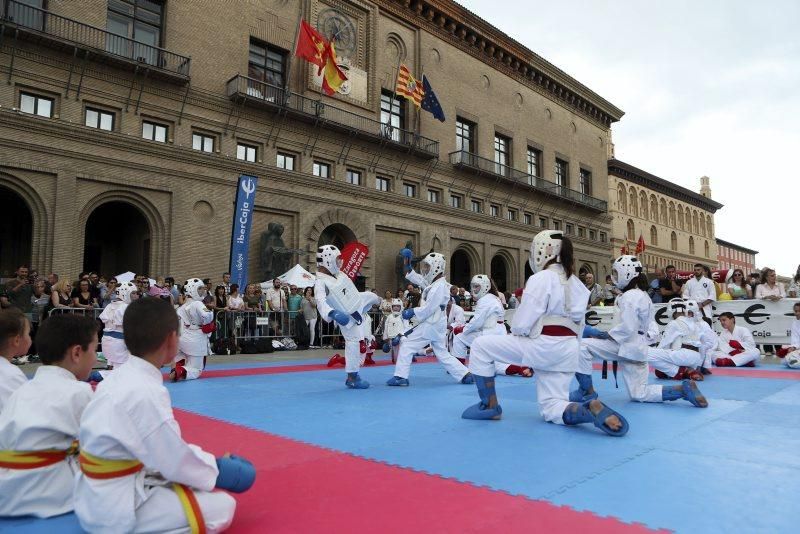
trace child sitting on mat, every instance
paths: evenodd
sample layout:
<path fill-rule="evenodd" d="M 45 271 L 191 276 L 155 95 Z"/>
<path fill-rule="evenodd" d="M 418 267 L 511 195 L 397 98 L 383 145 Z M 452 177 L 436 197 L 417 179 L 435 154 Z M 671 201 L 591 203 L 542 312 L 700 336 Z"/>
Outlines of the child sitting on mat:
<path fill-rule="evenodd" d="M 0 311 L 0 412 L 2 412 L 5 404 L 14 391 L 27 381 L 25 374 L 11 362 L 13 358 L 26 355 L 31 344 L 30 332 L 31 324 L 24 314 L 16 307 Z"/>
<path fill-rule="evenodd" d="M 97 335 L 97 323 L 88 317 L 73 315 L 56 315 L 42 323 L 36 337 L 36 346 L 43 365 L 37 369 L 34 378 L 19 387 L 9 400 L 0 417 L 0 510 L 0 516 L 16 516 L 31 515 L 44 518 L 71 512 L 73 508 L 73 486 L 75 475 L 78 471 L 77 452 L 77 440 L 81 415 L 92 397 L 92 388 L 85 381 L 89 376 L 96 361 Z"/>
<path fill-rule="evenodd" d="M 254 466 L 245 459 L 229 456 L 218 458 L 183 440 L 172 410 L 170 395 L 164 386 L 160 368 L 173 360 L 178 348 L 178 317 L 169 302 L 161 299 L 149 298 L 135 301 L 127 307 L 123 320 L 125 342 L 133 357 L 101 383 L 83 415 L 80 430 L 80 473 L 75 480 L 75 511 L 82 527 L 91 532 L 133 532 L 222 531 L 232 523 L 236 501 L 227 493 L 211 491 L 216 487 L 236 492 L 248 490 L 255 478 Z"/>

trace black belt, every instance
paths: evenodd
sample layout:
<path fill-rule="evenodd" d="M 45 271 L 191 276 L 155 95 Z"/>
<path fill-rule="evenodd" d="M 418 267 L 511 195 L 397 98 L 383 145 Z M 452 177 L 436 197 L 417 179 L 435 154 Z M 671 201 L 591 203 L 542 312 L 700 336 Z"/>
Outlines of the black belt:
<path fill-rule="evenodd" d="M 699 348 L 692 345 L 684 344 L 682 344 L 681 347 L 682 349 L 686 349 L 691 350 L 697 352 L 699 352 Z"/>

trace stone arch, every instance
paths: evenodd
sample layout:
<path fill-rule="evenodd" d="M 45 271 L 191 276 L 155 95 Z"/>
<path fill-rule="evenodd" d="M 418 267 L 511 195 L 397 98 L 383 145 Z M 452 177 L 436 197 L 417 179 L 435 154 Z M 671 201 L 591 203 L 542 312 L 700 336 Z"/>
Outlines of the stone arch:
<path fill-rule="evenodd" d="M 650 229 L 650 239 L 651 245 L 656 246 L 658 246 L 658 234 L 657 229 L 655 225 L 652 225 Z"/>
<path fill-rule="evenodd" d="M 512 291 L 517 288 L 515 286 L 517 280 L 516 267 L 515 262 L 511 254 L 504 250 L 500 250 L 493 256 L 490 267 L 490 277 L 495 283 L 501 292 L 508 291 Z"/>
<path fill-rule="evenodd" d="M 479 269 L 482 264 L 480 256 L 474 248 L 468 244 L 462 243 L 454 249 L 448 262 L 449 272 L 449 282 L 454 285 L 467 288 L 473 275 L 480 274 Z"/>
<path fill-rule="evenodd" d="M 684 230 L 685 227 L 684 222 L 684 213 L 683 206 L 679 204 L 677 208 L 677 225 L 680 230 Z"/>
<path fill-rule="evenodd" d="M 646 220 L 648 217 L 648 200 L 647 195 L 645 191 L 641 191 L 639 198 L 639 217 Z"/>
<path fill-rule="evenodd" d="M 368 243 L 368 234 L 365 226 L 359 217 L 352 212 L 344 209 L 335 208 L 326 211 L 315 219 L 311 225 L 307 234 L 307 250 L 315 252 L 318 246 L 319 240 L 325 230 L 330 226 L 338 224 L 347 228 L 352 232 L 356 240 L 363 243 Z M 311 262 L 315 260 L 309 256 Z"/>
<path fill-rule="evenodd" d="M 712 219 L 710 215 L 706 215 L 706 233 L 707 237 L 712 237 L 714 236 Z"/>
<path fill-rule="evenodd" d="M 627 221 L 626 228 L 626 239 L 630 241 L 636 241 L 635 230 L 634 222 L 630 219 Z"/>
<path fill-rule="evenodd" d="M 316 248 L 317 248 L 323 245 L 333 245 L 342 250 L 347 243 L 357 241 L 355 234 L 348 226 L 340 223 L 335 223 L 326 227 L 321 233 L 316 244 Z"/>
<path fill-rule="evenodd" d="M 710 249 L 709 242 L 706 240 L 705 239 L 704 246 L 704 257 L 709 258 L 710 256 Z"/>
<path fill-rule="evenodd" d="M 618 206 L 619 211 L 623 213 L 627 213 L 627 202 L 626 189 L 624 185 L 620 183 L 617 188 L 617 192 Z"/>
<path fill-rule="evenodd" d="M 78 258 L 85 258 L 86 228 L 89 219 L 96 209 L 111 202 L 119 202 L 130 205 L 137 209 L 145 219 L 150 231 L 150 245 L 148 249 L 148 275 L 166 275 L 167 266 L 166 241 L 166 225 L 157 207 L 145 197 L 133 191 L 123 190 L 111 190 L 94 197 L 81 211 L 79 215 Z M 104 273 L 111 276 L 119 273 Z"/>
<path fill-rule="evenodd" d="M 689 245 L 689 254 L 694 255 L 695 253 L 695 246 L 694 237 L 690 236 L 688 241 Z"/>
<path fill-rule="evenodd" d="M 652 193 L 650 196 L 650 216 L 653 221 L 658 223 L 658 202 L 656 196 Z"/>
<path fill-rule="evenodd" d="M 30 213 L 31 221 L 30 250 L 28 259 L 30 267 L 38 269 L 40 275 L 46 275 L 52 268 L 52 259 L 48 252 L 52 250 L 52 242 L 50 218 L 47 208 L 39 193 L 26 181 L 6 172 L 0 172 L 0 186 L 8 190 L 22 199 Z M 14 269 L 20 266 L 15 266 Z"/>
<path fill-rule="evenodd" d="M 629 202 L 630 214 L 634 216 L 638 216 L 638 196 L 635 188 L 631 187 L 629 189 Z"/>
<path fill-rule="evenodd" d="M 667 204 L 665 199 L 661 198 L 659 202 L 659 220 L 662 225 L 667 225 Z"/>
<path fill-rule="evenodd" d="M 671 245 L 671 250 L 676 251 L 677 251 L 677 236 L 676 234 L 673 230 L 671 233 L 671 240 L 670 247 Z"/>

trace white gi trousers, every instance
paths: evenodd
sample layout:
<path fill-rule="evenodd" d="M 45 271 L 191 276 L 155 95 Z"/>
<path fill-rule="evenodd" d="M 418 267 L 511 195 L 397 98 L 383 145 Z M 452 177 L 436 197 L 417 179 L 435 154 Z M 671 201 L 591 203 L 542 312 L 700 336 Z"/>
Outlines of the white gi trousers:
<path fill-rule="evenodd" d="M 356 324 L 355 320 L 351 319 L 346 326 L 338 325 L 345 342 L 345 358 L 346 362 L 345 369 L 347 373 L 358 372 L 365 358 L 365 354 L 360 353 L 360 341 L 365 339 L 365 331 L 369 323 L 365 321 L 360 324 Z"/>
<path fill-rule="evenodd" d="M 730 358 L 737 366 L 743 366 L 758 359 L 761 354 L 757 348 L 746 349 L 742 352 L 733 356 L 726 352 L 721 350 L 717 350 L 709 351 L 708 358 L 710 360 L 709 364 L 714 362 L 718 358 Z"/>
<path fill-rule="evenodd" d="M 119 367 L 126 363 L 131 356 L 123 339 L 111 337 L 106 333 L 102 339 L 102 343 L 103 355 L 109 364 L 115 368 Z"/>
<path fill-rule="evenodd" d="M 422 353 L 426 346 L 430 345 L 437 359 L 451 376 L 459 383 L 469 371 L 460 361 L 447 350 L 445 332 L 440 336 L 426 336 L 422 325 L 416 328 L 409 336 L 402 338 L 400 343 L 394 375 L 403 378 L 408 378 L 410 371 L 413 356 L 418 353 Z"/>
<path fill-rule="evenodd" d="M 571 355 L 576 354 L 579 350 L 577 338 L 572 336 L 541 336 L 534 338 L 511 335 L 485 335 L 478 338 L 472 343 L 469 370 L 476 376 L 491 377 L 495 376 L 496 364 L 504 366 L 511 364 L 533 368 L 536 376 L 537 397 L 540 413 L 546 421 L 563 425 L 563 414 L 569 403 L 570 384 L 574 376 L 575 362 Z M 550 354 L 563 354 L 565 359 L 573 361 L 554 362 L 551 358 L 540 358 L 540 353 L 545 346 Z"/>
<path fill-rule="evenodd" d="M 176 492 L 169 486 L 146 486 L 144 490 L 146 494 L 144 502 L 136 508 L 136 532 L 183 533 L 190 532 L 185 513 Z M 206 531 L 210 533 L 224 531 L 231 525 L 234 516 L 236 503 L 234 498 L 222 491 L 208 492 L 197 490 L 193 490 L 206 525 Z"/>
<path fill-rule="evenodd" d="M 579 373 L 591 375 L 593 358 L 608 361 L 618 361 L 623 381 L 631 399 L 640 402 L 662 402 L 662 385 L 648 384 L 649 378 L 649 366 L 647 361 L 630 360 L 618 356 L 620 346 L 616 341 L 609 339 L 605 340 L 592 338 L 581 339 L 581 356 L 579 362 Z M 674 376 L 677 369 L 669 376 Z"/>
<path fill-rule="evenodd" d="M 452 337 L 452 347 L 450 351 L 456 358 L 467 358 L 469 350 L 475 340 L 482 335 L 506 335 L 507 333 L 504 324 L 497 324 L 497 328 L 493 328 L 490 330 L 476 330 L 465 334 L 462 332 Z M 504 375 L 510 364 L 495 361 L 495 367 L 496 373 Z"/>
<path fill-rule="evenodd" d="M 191 380 L 199 378 L 205 366 L 205 357 L 209 354 L 208 334 L 203 333 L 199 327 L 183 328 L 179 342 L 179 349 L 175 361 L 179 361 L 185 359 L 186 380 Z"/>

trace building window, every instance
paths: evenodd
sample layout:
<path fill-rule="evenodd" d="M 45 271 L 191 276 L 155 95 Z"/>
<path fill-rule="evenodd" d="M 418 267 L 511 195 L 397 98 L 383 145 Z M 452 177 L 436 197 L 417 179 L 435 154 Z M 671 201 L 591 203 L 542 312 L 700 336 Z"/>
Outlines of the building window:
<path fill-rule="evenodd" d="M 579 181 L 580 179 L 579 188 L 580 192 L 590 196 L 592 195 L 592 173 L 585 169 L 580 169 L 580 174 Z"/>
<path fill-rule="evenodd" d="M 482 213 L 482 202 L 479 200 L 472 199 L 474 200 L 471 200 L 471 211 L 475 213 Z"/>
<path fill-rule="evenodd" d="M 405 104 L 405 98 L 395 95 L 391 92 L 386 90 L 382 90 L 381 95 L 381 113 L 380 120 L 383 125 L 385 136 L 395 141 L 401 142 L 401 134 L 400 130 L 404 128 Z"/>
<path fill-rule="evenodd" d="M 475 153 L 475 124 L 460 117 L 457 117 L 456 122 L 456 151 L 465 151 L 471 153 Z"/>
<path fill-rule="evenodd" d="M 671 250 L 676 251 L 677 249 L 677 236 L 675 232 L 673 232 L 675 231 L 671 232 Z"/>
<path fill-rule="evenodd" d="M 427 191 L 428 201 L 434 203 L 439 203 L 440 201 L 440 192 L 437 190 L 429 190 Z"/>
<path fill-rule="evenodd" d="M 535 177 L 541 177 L 541 151 L 529 146 L 527 149 L 527 167 L 528 181 L 529 185 L 535 185 L 536 183 Z"/>
<path fill-rule="evenodd" d="M 607 234 L 604 232 L 600 232 L 599 235 L 601 244 L 602 243 L 606 243 L 607 241 Z"/>
<path fill-rule="evenodd" d="M 390 191 L 390 179 L 388 178 L 377 176 L 375 184 L 377 190 L 386 192 Z"/>
<path fill-rule="evenodd" d="M 192 149 L 210 153 L 214 151 L 215 139 L 213 136 L 199 133 L 193 133 L 192 138 Z"/>
<path fill-rule="evenodd" d="M 313 175 L 318 177 L 325 178 L 331 178 L 331 168 L 330 164 L 318 161 L 314 161 L 312 167 L 312 171 Z"/>
<path fill-rule="evenodd" d="M 261 42 L 251 39 L 249 50 L 248 77 L 257 81 L 267 83 L 282 89 L 285 85 L 284 78 L 286 59 L 286 51 Z"/>
<path fill-rule="evenodd" d="M 585 228 L 581 227 L 578 227 L 578 234 L 577 232 L 578 237 L 583 238 L 585 237 L 586 233 L 586 232 Z"/>
<path fill-rule="evenodd" d="M 152 65 L 160 66 L 158 60 L 163 60 L 157 48 L 161 46 L 163 22 L 163 1 L 157 0 L 108 0 L 107 31 L 122 38 L 106 37 L 106 50 L 114 54 Z"/>
<path fill-rule="evenodd" d="M 561 231 L 561 221 L 555 220 L 553 220 L 552 223 L 552 229 L 557 231 Z"/>
<path fill-rule="evenodd" d="M 509 170 L 511 139 L 495 133 L 494 142 L 494 151 L 495 173 L 505 176 L 509 174 Z"/>
<path fill-rule="evenodd" d="M 542 228 L 547 228 L 548 224 L 547 223 L 547 219 L 543 217 L 539 217 L 539 227 Z"/>
<path fill-rule="evenodd" d="M 148 121 L 142 121 L 142 135 L 143 139 L 164 143 L 167 141 L 168 126 L 163 125 Z"/>
<path fill-rule="evenodd" d="M 710 257 L 710 249 L 708 241 L 705 241 L 704 246 L 704 255 L 706 258 Z"/>
<path fill-rule="evenodd" d="M 361 185 L 361 172 L 350 169 L 346 169 L 346 179 L 347 183 L 354 185 Z"/>
<path fill-rule="evenodd" d="M 403 183 L 403 191 L 404 195 L 411 198 L 415 198 L 416 196 L 416 185 L 407 183 Z"/>
<path fill-rule="evenodd" d="M 657 228 L 653 225 L 650 230 L 650 241 L 651 245 L 656 246 L 658 246 L 658 237 Z"/>
<path fill-rule="evenodd" d="M 626 239 L 630 241 L 634 241 L 636 240 L 635 233 L 635 228 L 634 223 L 630 218 L 627 222 L 626 229 Z"/>
<path fill-rule="evenodd" d="M 237 159 L 249 162 L 257 162 L 257 147 L 249 145 L 242 143 L 237 143 Z"/>
<path fill-rule="evenodd" d="M 694 239 L 691 235 L 689 238 L 689 254 L 695 255 L 695 246 Z"/>
<path fill-rule="evenodd" d="M 565 233 L 568 235 L 573 235 L 574 233 L 574 225 L 570 223 L 566 223 L 565 226 Z"/>
<path fill-rule="evenodd" d="M 114 113 L 93 108 L 89 108 L 87 107 L 85 111 L 85 125 L 90 127 L 108 131 L 112 131 L 114 128 Z"/>
<path fill-rule="evenodd" d="M 20 93 L 20 110 L 25 113 L 51 118 L 53 113 L 53 109 L 54 99 L 23 92 L 24 93 Z"/>
<path fill-rule="evenodd" d="M 499 206 L 495 205 L 490 205 L 490 215 L 493 217 L 498 217 L 499 215 Z"/>
<path fill-rule="evenodd" d="M 567 187 L 569 186 L 568 179 L 568 162 L 557 158 L 555 161 L 555 180 L 556 184 L 562 186 Z"/>
<path fill-rule="evenodd" d="M 531 214 L 525 213 L 523 217 L 524 224 L 528 225 L 532 225 L 533 218 Z"/>
<path fill-rule="evenodd" d="M 295 155 L 279 152 L 278 151 L 276 161 L 276 166 L 282 169 L 291 171 L 295 170 L 295 161 L 296 157 Z"/>
<path fill-rule="evenodd" d="M 518 217 L 518 212 L 515 210 L 511 209 L 507 209 L 506 216 L 507 220 L 512 221 L 517 221 Z"/>
<path fill-rule="evenodd" d="M 594 230 L 589 230 L 589 239 L 592 240 L 596 240 L 597 238 L 597 232 Z"/>
<path fill-rule="evenodd" d="M 459 195 L 455 195 L 451 194 L 450 197 L 450 206 L 454 208 L 461 208 L 462 206 L 462 197 Z"/>
<path fill-rule="evenodd" d="M 22 26 L 42 31 L 44 27 L 44 18 L 45 14 L 42 10 L 44 9 L 44 0 L 17 0 L 15 3 L 7 2 L 6 13 L 7 19 Z"/>

